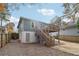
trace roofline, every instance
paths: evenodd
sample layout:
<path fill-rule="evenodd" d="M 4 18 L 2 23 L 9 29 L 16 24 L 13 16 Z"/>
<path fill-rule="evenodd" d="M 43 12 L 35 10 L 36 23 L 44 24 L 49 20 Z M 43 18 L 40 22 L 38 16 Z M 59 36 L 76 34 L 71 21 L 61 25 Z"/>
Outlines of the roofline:
<path fill-rule="evenodd" d="M 20 19 L 18 23 L 17 27 L 18 29 L 21 22 L 21 16 Z"/>
<path fill-rule="evenodd" d="M 40 21 L 34 20 L 28 18 L 22 17 L 21 16 L 17 27 L 18 29 L 19 27 L 19 26 L 23 19 L 24 20 L 25 19 L 35 21 L 43 23 L 48 25 L 48 24 Z"/>
<path fill-rule="evenodd" d="M 73 25 L 65 27 L 67 28 L 61 28 L 64 29 L 66 30 L 67 29 L 77 28 L 76 24 Z"/>

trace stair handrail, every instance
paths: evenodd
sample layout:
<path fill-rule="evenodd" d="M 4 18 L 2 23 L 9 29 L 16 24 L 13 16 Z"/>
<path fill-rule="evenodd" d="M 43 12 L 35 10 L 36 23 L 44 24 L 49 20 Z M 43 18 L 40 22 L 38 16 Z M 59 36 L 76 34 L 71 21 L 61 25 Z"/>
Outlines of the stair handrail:
<path fill-rule="evenodd" d="M 42 31 L 44 30 L 40 30 L 43 35 L 44 33 L 44 37 L 45 37 L 49 40 L 52 38 L 48 36 L 50 35 L 48 35 L 44 32 Z"/>

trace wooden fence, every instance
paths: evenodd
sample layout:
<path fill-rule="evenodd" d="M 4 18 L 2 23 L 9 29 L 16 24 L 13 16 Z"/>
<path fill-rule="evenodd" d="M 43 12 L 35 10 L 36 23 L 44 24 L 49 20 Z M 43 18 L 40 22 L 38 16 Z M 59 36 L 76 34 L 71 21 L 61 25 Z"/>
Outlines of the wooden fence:
<path fill-rule="evenodd" d="M 0 47 L 4 47 L 9 41 L 10 37 L 9 39 L 9 34 L 2 33 L 4 34 L 0 34 Z"/>

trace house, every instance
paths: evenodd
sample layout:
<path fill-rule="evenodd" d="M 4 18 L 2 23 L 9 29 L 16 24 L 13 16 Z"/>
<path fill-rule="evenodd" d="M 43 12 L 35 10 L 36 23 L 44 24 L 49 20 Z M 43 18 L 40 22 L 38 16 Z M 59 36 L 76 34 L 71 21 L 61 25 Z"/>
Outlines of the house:
<path fill-rule="evenodd" d="M 19 36 L 19 40 L 23 43 L 34 43 L 39 41 L 40 40 L 36 39 L 36 35 L 35 34 L 37 30 L 40 30 L 47 26 L 48 24 L 38 21 L 29 19 L 28 18 L 20 17 L 20 20 L 17 27 L 18 28 Z"/>
<path fill-rule="evenodd" d="M 69 41 L 78 42 L 79 42 L 79 29 L 77 27 L 77 22 L 76 21 L 78 20 L 75 20 L 75 23 L 74 21 L 70 21 L 69 24 L 68 22 L 66 27 L 65 28 L 63 24 L 60 26 L 62 27 L 60 31 L 60 36 L 61 34 L 60 39 Z"/>
<path fill-rule="evenodd" d="M 79 29 L 77 27 L 77 22 L 79 18 L 79 16 L 77 15 L 74 20 L 67 18 L 61 19 L 60 25 L 60 29 L 59 34 L 60 32 L 60 37 L 59 38 L 63 40 L 71 41 L 75 42 L 79 42 Z M 58 20 L 56 16 L 52 21 L 51 19 L 52 22 L 50 23 L 54 24 L 58 23 L 60 19 L 58 17 Z M 51 32 L 50 35 L 53 36 L 57 36 L 58 34 L 58 32 Z"/>
<path fill-rule="evenodd" d="M 67 19 L 67 20 L 64 21 L 64 20 L 61 21 L 60 32 L 60 39 L 63 40 L 76 42 L 79 42 L 79 29 L 77 27 L 77 20 L 79 19 L 75 19 L 75 20 L 76 21 L 72 20 Z M 54 32 L 53 34 L 52 32 L 52 36 L 57 36 L 58 34 L 58 32 Z"/>

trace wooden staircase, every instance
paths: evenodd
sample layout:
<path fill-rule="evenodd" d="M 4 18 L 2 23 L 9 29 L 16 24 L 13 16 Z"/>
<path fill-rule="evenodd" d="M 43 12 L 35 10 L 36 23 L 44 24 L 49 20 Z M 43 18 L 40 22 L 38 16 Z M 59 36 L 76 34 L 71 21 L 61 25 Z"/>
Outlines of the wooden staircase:
<path fill-rule="evenodd" d="M 43 29 L 37 30 L 36 33 L 39 38 L 38 39 L 40 40 L 40 44 L 41 44 L 45 45 L 49 47 L 55 45 L 55 38 L 49 35 L 50 32 L 57 32 L 59 29 L 59 27 L 55 25 L 49 25 L 49 26 Z"/>

